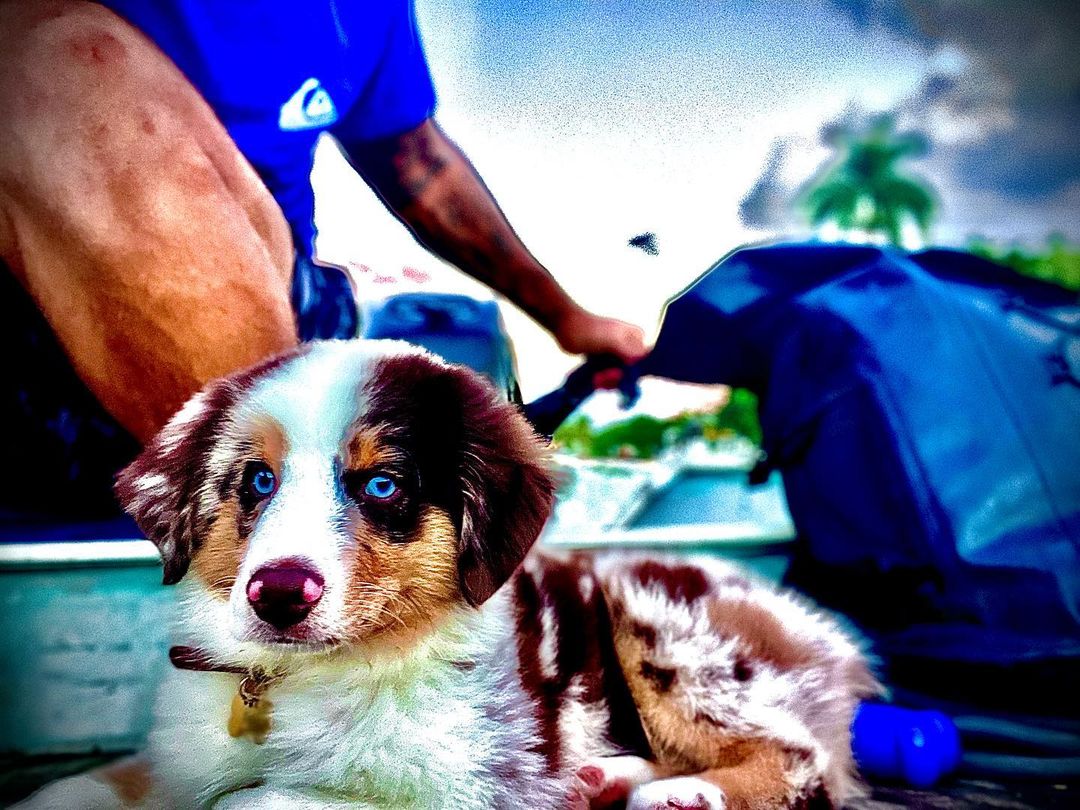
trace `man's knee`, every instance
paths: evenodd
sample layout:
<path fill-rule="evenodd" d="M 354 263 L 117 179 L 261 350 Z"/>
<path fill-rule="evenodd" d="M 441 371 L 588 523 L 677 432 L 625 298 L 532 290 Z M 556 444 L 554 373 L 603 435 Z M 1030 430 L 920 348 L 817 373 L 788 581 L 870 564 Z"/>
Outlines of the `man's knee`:
<path fill-rule="evenodd" d="M 0 99 L 4 103 L 7 121 L 22 127 L 29 123 L 56 122 L 56 114 L 69 114 L 78 109 L 92 109 L 101 97 L 114 94 L 134 78 L 139 66 L 131 57 L 133 50 L 138 52 L 143 44 L 131 25 L 98 4 L 76 0 L 59 0 L 39 3 L 22 1 L 0 6 Z"/>
<path fill-rule="evenodd" d="M 227 254 L 223 244 L 260 241 L 278 279 L 287 281 L 292 249 L 286 223 L 268 191 L 241 155 L 211 110 L 175 65 L 130 24 L 95 3 L 65 1 L 46 4 L 22 2 L 0 6 L 0 109 L 0 190 L 12 205 L 27 207 L 26 218 L 54 217 L 63 221 L 64 232 L 90 239 L 107 249 L 112 241 L 165 235 L 175 242 L 199 236 Z"/>
<path fill-rule="evenodd" d="M 163 95 L 172 96 L 173 116 L 185 117 L 176 107 L 175 68 L 127 23 L 98 4 L 83 2 L 32 3 L 18 2 L 0 7 L 0 106 L 6 111 L 0 124 L 0 178 L 20 203 L 44 196 L 57 209 L 68 199 L 105 214 L 96 196 L 110 185 L 122 185 L 124 167 L 132 169 L 156 150 L 154 117 Z M 124 189 L 129 199 L 133 189 Z"/>

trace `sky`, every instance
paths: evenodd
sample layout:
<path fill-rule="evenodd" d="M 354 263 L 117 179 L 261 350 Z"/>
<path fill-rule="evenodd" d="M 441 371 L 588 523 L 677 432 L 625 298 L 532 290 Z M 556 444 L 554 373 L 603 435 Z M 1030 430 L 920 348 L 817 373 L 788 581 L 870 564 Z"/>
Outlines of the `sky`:
<path fill-rule="evenodd" d="M 926 133 L 933 145 L 928 156 L 909 168 L 934 182 L 943 206 L 931 242 L 961 245 L 974 234 L 1037 244 L 1055 230 L 1080 239 L 1080 10 L 1080 3 L 953 0 L 919 3 L 902 0 L 655 0 L 646 3 L 623 0 L 417 0 L 418 19 L 439 97 L 438 120 L 471 158 L 528 246 L 582 305 L 655 329 L 663 303 L 732 249 L 751 242 L 810 233 L 788 205 L 797 188 L 831 157 L 820 136 L 823 126 L 846 116 L 892 110 L 903 126 Z M 421 287 L 487 294 L 418 248 L 325 142 L 315 169 L 321 256 L 354 266 L 366 296 Z M 527 399 L 556 385 L 573 363 L 524 316 L 504 306 Z M 627 240 L 643 231 L 655 233 L 657 256 L 632 247 Z"/>

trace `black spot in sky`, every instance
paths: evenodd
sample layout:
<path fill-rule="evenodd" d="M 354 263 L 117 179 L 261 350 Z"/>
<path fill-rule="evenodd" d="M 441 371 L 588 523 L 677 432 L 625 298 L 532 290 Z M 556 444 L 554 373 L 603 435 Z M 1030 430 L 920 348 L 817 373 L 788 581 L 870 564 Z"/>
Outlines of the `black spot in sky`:
<path fill-rule="evenodd" d="M 641 249 L 643 252 L 654 256 L 659 254 L 659 250 L 655 234 L 651 232 L 645 232 L 632 237 L 628 241 L 629 246 Z"/>

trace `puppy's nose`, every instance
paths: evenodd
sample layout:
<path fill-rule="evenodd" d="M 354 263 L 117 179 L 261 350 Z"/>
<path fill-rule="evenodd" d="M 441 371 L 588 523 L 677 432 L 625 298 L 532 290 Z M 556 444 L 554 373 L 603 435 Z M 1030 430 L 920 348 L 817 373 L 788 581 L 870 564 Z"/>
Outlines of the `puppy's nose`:
<path fill-rule="evenodd" d="M 254 573 L 247 586 L 247 596 L 254 611 L 259 618 L 281 631 L 303 621 L 321 598 L 324 588 L 324 579 L 317 571 L 297 561 L 285 560 L 261 568 Z"/>

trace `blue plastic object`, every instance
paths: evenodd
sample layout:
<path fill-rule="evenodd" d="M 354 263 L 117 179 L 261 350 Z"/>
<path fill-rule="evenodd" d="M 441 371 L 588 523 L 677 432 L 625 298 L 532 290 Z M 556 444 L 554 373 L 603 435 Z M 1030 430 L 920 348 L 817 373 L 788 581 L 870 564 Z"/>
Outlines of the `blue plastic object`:
<path fill-rule="evenodd" d="M 519 399 L 513 357 L 497 304 L 493 301 L 483 301 L 462 295 L 433 293 L 402 293 L 367 306 L 364 310 L 360 332 L 361 337 L 375 339 L 401 339 L 423 347 L 451 362 L 463 364 L 485 375 L 510 399 Z"/>
<path fill-rule="evenodd" d="M 852 750 L 863 775 L 903 781 L 918 788 L 931 787 L 959 766 L 961 758 L 960 736 L 952 720 L 941 712 L 928 710 L 917 711 L 879 703 L 862 703 L 857 711 L 852 726 Z"/>

